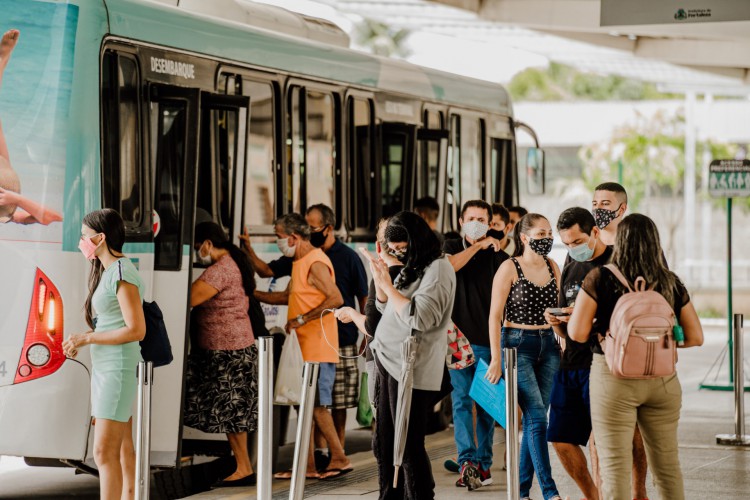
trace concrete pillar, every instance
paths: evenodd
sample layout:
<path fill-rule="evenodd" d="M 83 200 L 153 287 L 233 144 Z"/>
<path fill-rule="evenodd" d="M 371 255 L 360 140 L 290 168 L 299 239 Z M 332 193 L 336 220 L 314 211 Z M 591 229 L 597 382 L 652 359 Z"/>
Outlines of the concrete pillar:
<path fill-rule="evenodd" d="M 702 178 L 701 201 L 701 230 L 700 235 L 701 245 L 700 266 L 701 264 L 700 279 L 700 283 L 701 287 L 706 287 L 709 283 L 711 274 L 709 264 L 714 259 L 711 259 L 711 244 L 713 240 L 710 236 L 712 233 L 711 229 L 712 207 L 708 189 L 709 173 L 709 165 L 712 160 L 711 152 L 708 147 L 708 138 L 704 132 L 700 139 L 705 142 L 701 163 Z M 713 106 L 713 95 L 709 93 L 704 95 L 704 111 L 703 119 L 706 123 L 710 122 L 710 118 Z"/>
<path fill-rule="evenodd" d="M 685 252 L 683 258 L 688 261 L 692 260 L 694 256 L 695 228 L 696 228 L 695 215 L 696 193 L 696 173 L 695 169 L 696 155 L 696 120 L 695 113 L 696 93 L 693 91 L 688 91 L 685 96 L 686 116 L 685 143 L 685 164 L 684 187 L 684 246 Z"/>

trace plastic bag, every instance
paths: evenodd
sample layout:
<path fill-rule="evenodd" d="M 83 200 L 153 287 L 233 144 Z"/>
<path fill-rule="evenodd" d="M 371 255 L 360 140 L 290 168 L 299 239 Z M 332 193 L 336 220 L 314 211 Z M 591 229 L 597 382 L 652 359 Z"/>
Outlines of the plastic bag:
<path fill-rule="evenodd" d="M 357 422 L 363 427 L 369 427 L 372 425 L 373 415 L 372 407 L 370 401 L 368 383 L 368 378 L 369 374 L 366 371 L 362 373 L 361 380 L 356 417 Z"/>
<path fill-rule="evenodd" d="M 299 342 L 295 331 L 293 330 L 287 337 L 282 348 L 276 380 L 274 396 L 274 404 L 281 405 L 299 405 L 301 401 L 301 397 L 303 377 L 303 359 Z"/>

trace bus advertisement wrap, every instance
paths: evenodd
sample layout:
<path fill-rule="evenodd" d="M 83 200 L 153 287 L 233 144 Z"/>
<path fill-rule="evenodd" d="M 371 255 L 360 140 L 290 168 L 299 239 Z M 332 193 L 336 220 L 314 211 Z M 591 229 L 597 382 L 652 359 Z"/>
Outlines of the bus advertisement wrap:
<path fill-rule="evenodd" d="M 0 53 L 0 240 L 61 244 L 68 132 L 67 123 L 69 112 L 73 70 L 73 55 L 79 7 L 63 3 L 29 2 L 25 0 L 4 0 L 0 32 L 4 34 Z"/>

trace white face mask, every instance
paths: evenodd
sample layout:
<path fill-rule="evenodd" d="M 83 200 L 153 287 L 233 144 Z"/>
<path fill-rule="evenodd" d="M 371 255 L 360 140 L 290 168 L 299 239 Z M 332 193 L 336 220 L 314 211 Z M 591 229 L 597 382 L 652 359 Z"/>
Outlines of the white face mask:
<path fill-rule="evenodd" d="M 489 226 L 477 220 L 471 220 L 462 225 L 462 230 L 464 235 L 470 239 L 475 241 L 480 239 L 484 237 L 487 233 L 489 229 Z"/>
<path fill-rule="evenodd" d="M 202 246 L 201 246 L 196 253 L 197 255 L 198 261 L 203 265 L 209 266 L 213 263 L 211 258 L 210 253 L 206 256 L 204 256 L 201 252 Z"/>
<path fill-rule="evenodd" d="M 290 246 L 288 242 L 288 238 L 281 238 L 277 240 L 277 245 L 282 254 L 287 257 L 294 257 L 295 253 L 295 246 Z"/>

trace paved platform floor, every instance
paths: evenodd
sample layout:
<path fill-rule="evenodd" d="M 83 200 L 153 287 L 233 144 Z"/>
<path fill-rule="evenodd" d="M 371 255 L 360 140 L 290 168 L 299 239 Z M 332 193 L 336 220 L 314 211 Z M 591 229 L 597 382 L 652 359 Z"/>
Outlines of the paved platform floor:
<path fill-rule="evenodd" d="M 679 373 L 683 389 L 683 409 L 679 426 L 680 458 L 685 480 L 686 498 L 690 500 L 736 500 L 748 498 L 750 490 L 750 448 L 743 449 L 716 445 L 715 435 L 733 432 L 734 395 L 730 392 L 699 390 L 699 385 L 726 342 L 726 330 L 721 328 L 706 328 L 706 343 L 702 348 L 680 351 Z M 494 484 L 472 492 L 453 486 L 458 475 L 447 472 L 443 466 L 444 459 L 456 456 L 452 429 L 428 437 L 428 449 L 432 462 L 437 499 L 476 498 L 506 498 L 506 474 L 496 466 L 492 469 Z M 374 457 L 370 451 L 361 451 L 350 456 L 356 470 L 340 479 L 327 481 L 311 481 L 306 484 L 305 498 L 340 500 L 373 500 L 378 498 L 377 476 Z M 550 450 L 554 478 L 562 496 L 577 500 L 583 497 L 574 482 L 566 475 L 553 450 Z M 255 488 L 212 490 L 189 498 L 206 500 L 239 500 L 255 498 Z M 274 482 L 274 500 L 288 499 L 288 483 Z M 368 431 L 355 431 L 350 434 L 352 441 L 360 446 L 370 437 Z M 659 498 L 649 477 L 648 489 L 651 500 Z M 537 485 L 530 492 L 533 499 L 543 499 Z M 504 444 L 497 443 L 495 447 L 495 456 L 502 456 Z"/>

